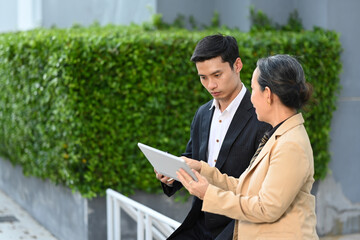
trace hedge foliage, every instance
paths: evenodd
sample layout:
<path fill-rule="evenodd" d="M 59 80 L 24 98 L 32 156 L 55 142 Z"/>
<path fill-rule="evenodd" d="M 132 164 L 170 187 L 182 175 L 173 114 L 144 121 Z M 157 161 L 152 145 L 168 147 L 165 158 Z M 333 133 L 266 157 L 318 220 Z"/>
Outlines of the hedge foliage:
<path fill-rule="evenodd" d="M 104 194 L 106 188 L 110 187 L 126 194 L 131 194 L 136 189 L 155 192 L 160 190 L 152 168 L 137 147 L 137 142 L 142 142 L 179 155 L 184 151 L 189 136 L 191 119 L 199 106 L 212 98 L 201 85 L 194 65 L 189 59 L 197 42 L 204 36 L 220 32 L 227 35 L 233 35 L 238 41 L 244 67 L 240 77 L 249 90 L 251 77 L 258 58 L 274 54 L 285 53 L 297 56 L 302 63 L 308 80 L 314 87 L 314 100 L 305 114 L 306 124 L 313 147 L 317 179 L 325 176 L 330 156 L 328 151 L 330 124 L 336 101 L 336 93 L 339 88 L 339 73 L 341 69 L 339 36 L 335 32 L 318 29 L 299 33 L 271 31 L 255 33 L 242 33 L 238 31 L 222 29 L 193 32 L 182 30 L 148 31 L 139 26 L 121 27 L 117 26 L 95 27 L 88 28 L 56 29 L 40 29 L 24 32 L 0 34 L 0 111 L 0 154 L 15 164 L 21 164 L 25 174 L 35 176 L 68 186 L 88 197 Z"/>

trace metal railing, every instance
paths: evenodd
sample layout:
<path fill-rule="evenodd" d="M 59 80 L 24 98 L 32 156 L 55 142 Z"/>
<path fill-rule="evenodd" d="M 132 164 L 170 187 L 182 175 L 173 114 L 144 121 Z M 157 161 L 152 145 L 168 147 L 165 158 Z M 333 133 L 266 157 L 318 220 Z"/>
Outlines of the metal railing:
<path fill-rule="evenodd" d="M 137 222 L 137 240 L 152 240 L 154 239 L 159 240 L 166 239 L 180 224 L 180 223 L 170 218 L 155 211 L 154 210 L 135 201 L 111 189 L 106 189 L 107 207 L 107 240 L 121 240 L 121 210 L 127 213 L 131 218 Z"/>

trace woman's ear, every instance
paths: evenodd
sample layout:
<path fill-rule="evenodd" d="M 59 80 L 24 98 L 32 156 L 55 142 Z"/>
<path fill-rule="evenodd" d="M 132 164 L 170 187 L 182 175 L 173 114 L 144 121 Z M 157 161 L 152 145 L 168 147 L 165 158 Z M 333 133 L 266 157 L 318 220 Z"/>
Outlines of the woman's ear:
<path fill-rule="evenodd" d="M 271 89 L 267 86 L 266 86 L 264 90 L 265 96 L 268 104 L 271 105 L 272 103 L 273 102 Z"/>

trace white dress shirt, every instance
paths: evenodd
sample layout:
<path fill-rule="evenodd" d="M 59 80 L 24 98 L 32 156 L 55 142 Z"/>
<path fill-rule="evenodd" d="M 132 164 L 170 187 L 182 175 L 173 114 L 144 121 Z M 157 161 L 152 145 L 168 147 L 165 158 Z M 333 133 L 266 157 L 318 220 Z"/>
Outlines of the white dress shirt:
<path fill-rule="evenodd" d="M 211 111 L 214 106 L 215 108 L 211 124 L 209 138 L 207 155 L 208 163 L 211 167 L 215 166 L 222 144 L 229 127 L 234 115 L 240 104 L 246 92 L 246 87 L 242 84 L 242 89 L 236 97 L 222 113 L 220 110 L 218 101 L 214 99 L 212 105 L 209 110 Z"/>

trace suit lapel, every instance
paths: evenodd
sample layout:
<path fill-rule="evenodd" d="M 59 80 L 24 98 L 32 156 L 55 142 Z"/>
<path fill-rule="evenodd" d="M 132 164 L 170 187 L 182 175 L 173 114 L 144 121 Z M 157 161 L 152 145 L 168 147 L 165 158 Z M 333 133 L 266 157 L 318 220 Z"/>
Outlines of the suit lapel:
<path fill-rule="evenodd" d="M 225 137 L 220 150 L 216 164 L 216 166 L 219 170 L 222 167 L 228 157 L 228 155 L 233 144 L 251 117 L 251 114 L 247 111 L 252 108 L 252 106 L 250 100 L 250 93 L 247 89 L 246 92 L 232 120 Z"/>
<path fill-rule="evenodd" d="M 207 157 L 208 143 L 210 131 L 210 127 L 212 119 L 213 114 L 214 112 L 214 108 L 212 108 L 212 109 L 205 112 L 202 117 L 201 136 L 200 152 L 199 150 L 200 159 L 198 160 L 202 160 L 207 162 Z"/>

